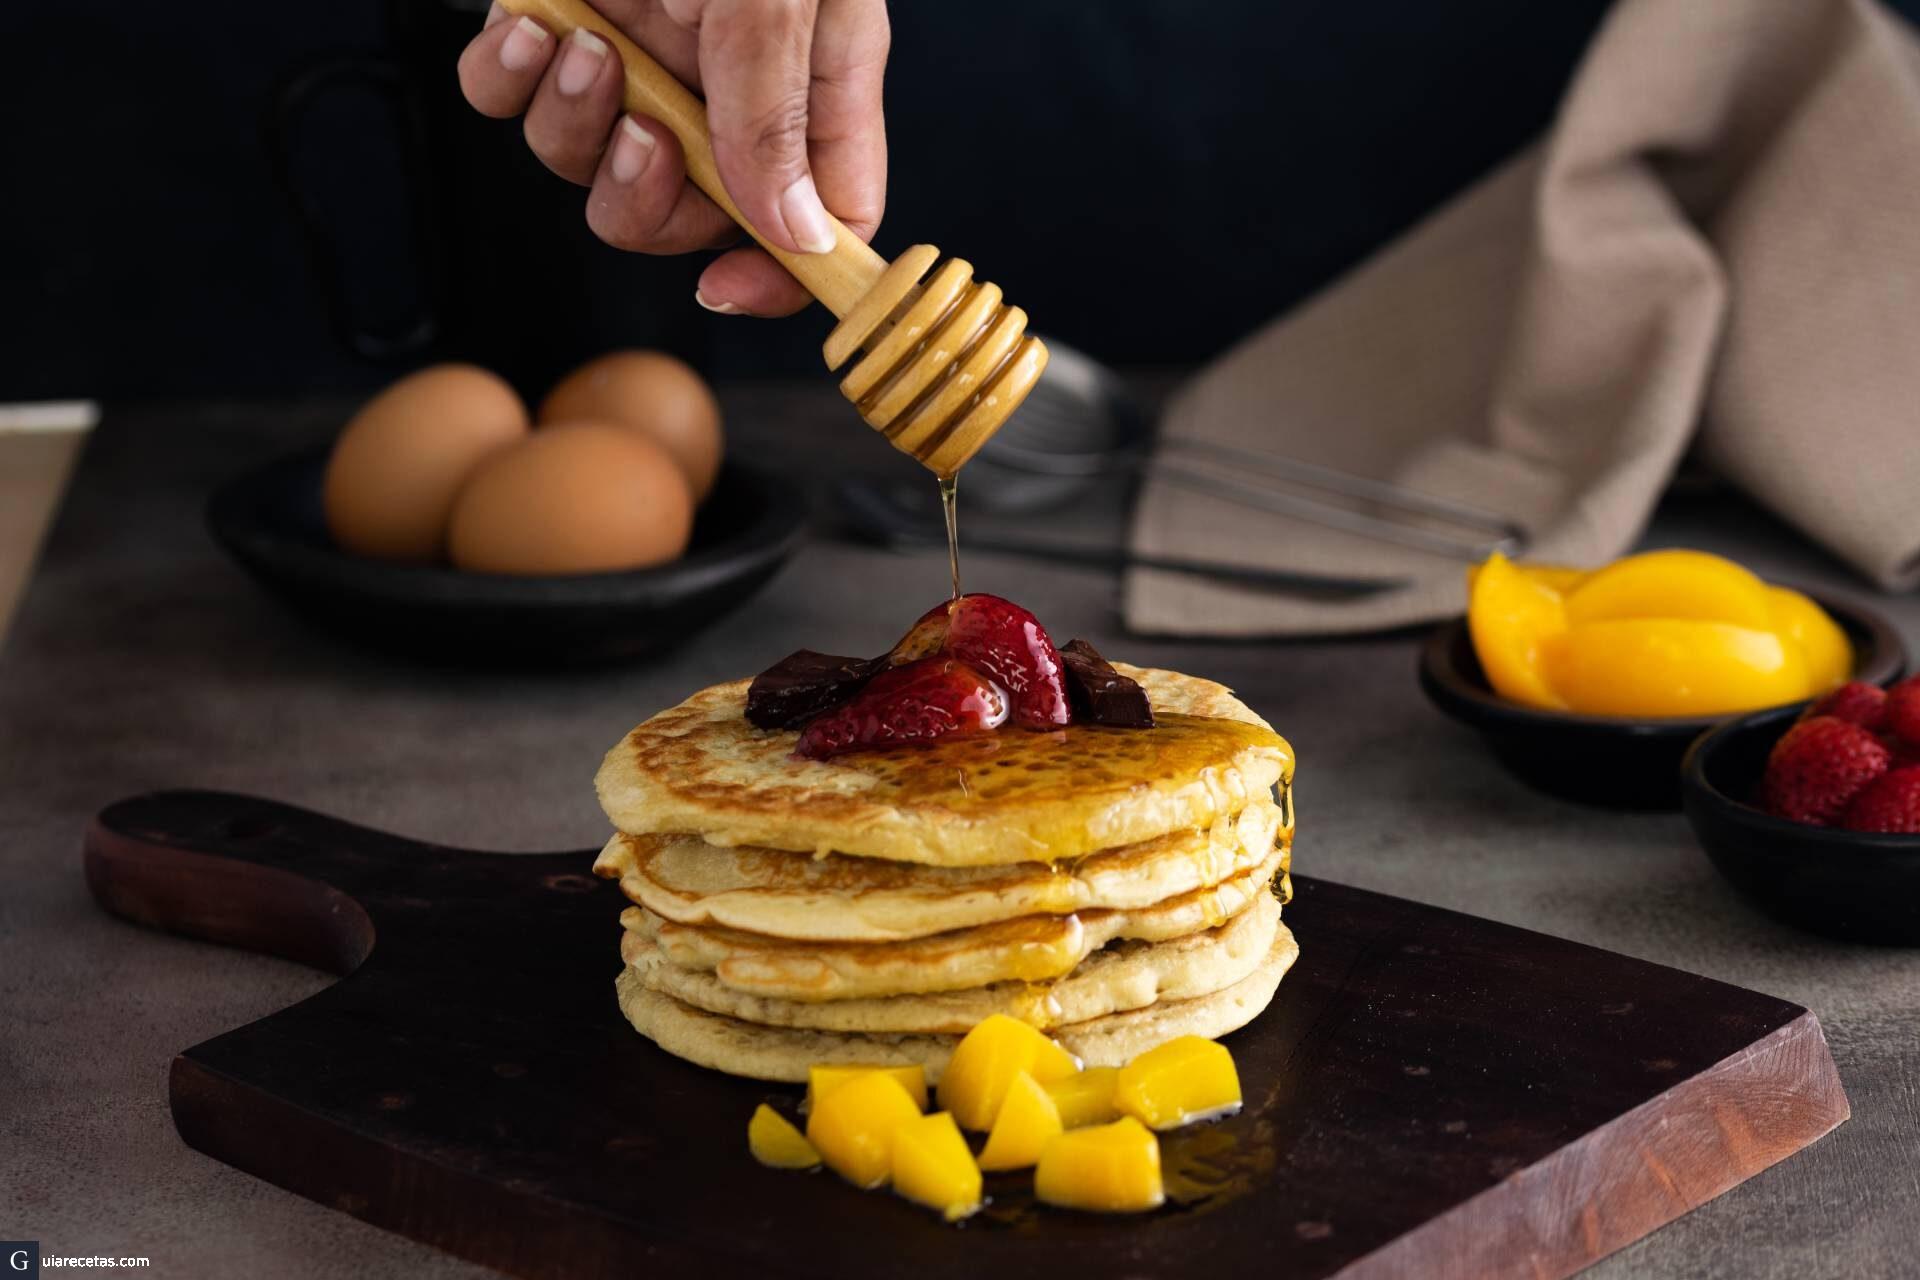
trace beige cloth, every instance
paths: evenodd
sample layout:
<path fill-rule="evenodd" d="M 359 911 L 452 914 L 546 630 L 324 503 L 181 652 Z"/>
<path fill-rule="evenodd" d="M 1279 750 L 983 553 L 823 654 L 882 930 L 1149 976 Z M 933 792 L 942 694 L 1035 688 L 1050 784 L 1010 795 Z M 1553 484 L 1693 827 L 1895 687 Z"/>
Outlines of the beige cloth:
<path fill-rule="evenodd" d="M 1187 384 L 1167 409 L 1162 436 L 1271 451 L 1377 477 L 1503 513 L 1530 530 L 1532 558 L 1590 565 L 1629 549 L 1689 443 L 1710 466 L 1890 591 L 1920 581 L 1920 42 L 1901 20 L 1867 0 L 1622 0 L 1595 39 L 1547 140 L 1501 168 L 1310 303 L 1247 339 Z M 1314 601 L 1165 571 L 1132 570 L 1125 595 L 1128 625 L 1144 632 L 1237 635 L 1355 632 L 1432 620 L 1464 607 L 1462 564 L 1149 481 L 1134 517 L 1135 553 L 1226 560 L 1266 568 L 1409 578 L 1410 586 L 1351 601 Z"/>

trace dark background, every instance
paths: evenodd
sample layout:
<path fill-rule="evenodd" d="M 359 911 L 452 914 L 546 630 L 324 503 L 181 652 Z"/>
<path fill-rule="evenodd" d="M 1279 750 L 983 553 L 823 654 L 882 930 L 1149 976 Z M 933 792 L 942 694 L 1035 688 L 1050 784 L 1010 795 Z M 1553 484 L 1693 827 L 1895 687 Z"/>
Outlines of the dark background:
<path fill-rule="evenodd" d="M 474 117 L 459 99 L 453 57 L 480 20 L 484 0 L 330 0 L 329 4 L 173 6 L 110 0 L 65 0 L 0 11 L 10 68 L 1 86 L 5 303 L 0 309 L 0 400 L 77 395 L 124 400 L 304 394 L 366 388 L 430 357 L 476 358 L 502 368 L 530 391 L 588 353 L 627 343 L 668 345 L 722 376 L 816 373 L 829 318 L 820 308 L 783 323 L 709 317 L 690 302 L 697 261 L 634 258 L 593 242 L 581 218 L 582 193 L 547 174 L 521 146 L 517 125 Z M 924 240 L 967 258 L 1035 317 L 1036 328 L 1119 364 L 1183 364 L 1201 359 L 1320 286 L 1542 131 L 1607 0 L 896 0 L 888 98 L 893 177 L 881 251 Z M 287 188 L 301 191 L 332 255 L 316 255 Z M 340 312 L 368 334 L 351 351 Z"/>

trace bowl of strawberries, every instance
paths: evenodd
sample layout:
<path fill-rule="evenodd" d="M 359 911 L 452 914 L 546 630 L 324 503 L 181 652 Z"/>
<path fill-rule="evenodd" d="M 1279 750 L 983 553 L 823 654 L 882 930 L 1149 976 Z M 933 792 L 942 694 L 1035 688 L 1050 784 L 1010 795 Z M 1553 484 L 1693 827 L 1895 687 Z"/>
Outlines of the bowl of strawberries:
<path fill-rule="evenodd" d="M 1799 928 L 1848 941 L 1920 946 L 1920 675 L 1885 688 L 1857 681 L 1843 685 L 1805 707 L 1768 710 L 1723 723 L 1694 742 L 1683 764 L 1683 808 L 1711 862 L 1738 890 L 1768 913 Z"/>

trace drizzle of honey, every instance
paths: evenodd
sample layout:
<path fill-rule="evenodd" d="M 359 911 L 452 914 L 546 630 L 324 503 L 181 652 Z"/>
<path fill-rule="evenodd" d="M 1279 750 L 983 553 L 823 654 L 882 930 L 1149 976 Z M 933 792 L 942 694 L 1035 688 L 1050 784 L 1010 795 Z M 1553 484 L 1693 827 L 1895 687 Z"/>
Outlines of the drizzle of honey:
<path fill-rule="evenodd" d="M 943 512 L 949 557 L 951 584 L 951 600 L 957 602 L 961 594 L 957 528 L 957 474 L 938 477 L 938 483 Z"/>
<path fill-rule="evenodd" d="M 1267 729 L 1237 720 L 1176 714 L 1161 714 L 1152 730 L 1075 723 L 1049 732 L 1013 729 L 949 736 L 922 743 L 864 749 L 846 758 L 882 784 L 870 795 L 904 804 L 937 805 L 977 817 L 985 810 L 1039 800 L 1097 802 L 1100 796 L 1128 794 L 1142 788 L 1167 789 L 1216 772 L 1245 748 L 1285 749 L 1284 741 Z M 1087 850 L 1073 849 L 1066 856 L 1077 856 Z"/>

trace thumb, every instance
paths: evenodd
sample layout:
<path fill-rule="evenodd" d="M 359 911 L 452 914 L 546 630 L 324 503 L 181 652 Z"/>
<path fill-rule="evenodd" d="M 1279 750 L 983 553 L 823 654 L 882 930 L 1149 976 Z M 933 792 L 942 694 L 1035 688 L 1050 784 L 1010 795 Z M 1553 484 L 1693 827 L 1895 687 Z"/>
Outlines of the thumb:
<path fill-rule="evenodd" d="M 760 234 L 775 245 L 794 252 L 825 253 L 834 248 L 835 230 L 816 188 L 807 158 L 811 55 L 817 0 L 712 0 L 702 15 L 699 36 L 699 59 L 717 168 L 728 192 Z"/>

